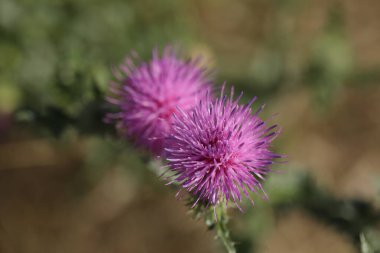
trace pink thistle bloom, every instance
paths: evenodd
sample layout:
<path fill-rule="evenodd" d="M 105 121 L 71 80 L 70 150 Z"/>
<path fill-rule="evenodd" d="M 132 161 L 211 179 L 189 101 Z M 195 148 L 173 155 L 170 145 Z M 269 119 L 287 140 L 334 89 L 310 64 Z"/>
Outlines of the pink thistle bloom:
<path fill-rule="evenodd" d="M 243 106 L 238 104 L 242 94 L 234 101 L 232 88 L 230 98 L 224 95 L 224 85 L 220 97 L 214 100 L 209 97 L 199 103 L 193 110 L 187 112 L 181 111 L 174 116 L 173 128 L 166 147 L 166 157 L 170 170 L 174 172 L 173 181 L 178 183 L 187 191 L 193 194 L 196 198 L 194 206 L 200 201 L 207 205 L 216 205 L 223 202 L 233 201 L 240 210 L 239 203 L 244 195 L 253 202 L 248 191 L 262 193 L 262 197 L 266 198 L 261 182 L 271 170 L 270 167 L 274 160 L 283 156 L 273 153 L 270 149 L 270 145 L 279 133 L 276 125 L 269 126 L 257 116 L 264 106 L 252 114 L 251 106 L 256 98 L 252 99 L 249 103 Z"/>
<path fill-rule="evenodd" d="M 132 57 L 128 57 L 125 61 L 113 74 L 118 81 L 110 83 L 110 90 L 112 94 L 106 99 L 117 107 L 118 112 L 107 114 L 105 120 L 108 122 L 115 122 L 118 130 L 125 136 L 136 141 L 137 144 L 148 149 L 156 155 L 161 155 L 163 150 L 163 143 L 170 131 L 174 113 L 180 108 L 185 112 L 193 108 L 199 101 L 205 97 L 210 88 L 209 73 L 204 69 L 198 66 L 199 59 L 185 61 L 179 58 L 173 48 L 166 47 L 161 57 L 155 49 L 153 52 L 152 59 L 148 62 L 141 62 L 136 54 Z"/>

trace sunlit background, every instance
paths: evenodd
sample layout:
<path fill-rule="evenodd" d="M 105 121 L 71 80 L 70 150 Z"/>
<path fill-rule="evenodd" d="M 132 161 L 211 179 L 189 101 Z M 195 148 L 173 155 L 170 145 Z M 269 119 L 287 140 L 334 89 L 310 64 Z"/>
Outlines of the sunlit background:
<path fill-rule="evenodd" d="M 276 151 L 288 155 L 288 163 L 276 167 L 280 172 L 270 177 L 265 185 L 270 199 L 262 202 L 258 197 L 254 208 L 247 204 L 245 213 L 231 209 L 231 233 L 239 253 L 258 252 L 270 253 L 349 252 L 380 253 L 380 167 L 380 0 L 197 0 L 189 1 L 164 0 L 0 0 L 0 252 L 14 253 L 83 253 L 224 252 L 202 220 L 194 221 L 183 201 L 174 200 L 175 191 L 159 180 L 145 154 L 126 141 L 117 139 L 112 126 L 103 125 L 102 118 L 106 109 L 104 98 L 108 81 L 112 78 L 110 67 L 119 64 L 127 53 L 134 49 L 146 60 L 154 47 L 163 48 L 166 44 L 179 45 L 186 56 L 202 55 L 206 64 L 216 70 L 217 85 L 226 80 L 245 93 L 244 100 L 256 95 L 260 98 L 254 106 L 265 103 L 264 115 L 282 126 L 284 132 L 275 143 Z"/>

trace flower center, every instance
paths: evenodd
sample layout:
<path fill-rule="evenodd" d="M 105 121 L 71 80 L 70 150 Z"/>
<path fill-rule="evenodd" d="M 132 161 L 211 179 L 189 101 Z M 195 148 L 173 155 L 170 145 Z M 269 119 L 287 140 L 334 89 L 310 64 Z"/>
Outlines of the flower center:
<path fill-rule="evenodd" d="M 175 103 L 173 103 L 172 99 L 167 99 L 164 101 L 156 101 L 157 111 L 158 118 L 160 118 L 166 121 L 170 120 L 172 116 L 176 111 Z"/>

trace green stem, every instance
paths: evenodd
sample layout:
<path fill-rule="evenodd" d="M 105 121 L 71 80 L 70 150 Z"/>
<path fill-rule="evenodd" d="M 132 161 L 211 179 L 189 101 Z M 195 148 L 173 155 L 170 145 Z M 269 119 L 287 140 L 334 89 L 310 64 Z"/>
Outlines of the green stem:
<path fill-rule="evenodd" d="M 192 210 L 193 216 L 196 219 L 203 217 L 204 220 L 209 230 L 215 229 L 216 233 L 216 237 L 222 244 L 228 253 L 236 253 L 235 244 L 232 240 L 230 236 L 230 232 L 228 228 L 228 221 L 227 208 L 225 204 L 221 203 L 219 205 L 210 207 L 205 207 L 207 206 L 201 204 L 197 204 Z M 191 206 L 195 199 L 189 199 L 188 206 Z"/>
<path fill-rule="evenodd" d="M 222 243 L 228 253 L 236 253 L 235 244 L 231 239 L 230 236 L 230 232 L 227 226 L 228 222 L 227 210 L 226 209 L 223 204 L 218 206 L 219 207 L 215 207 L 216 209 L 217 220 L 215 222 L 217 237 Z"/>

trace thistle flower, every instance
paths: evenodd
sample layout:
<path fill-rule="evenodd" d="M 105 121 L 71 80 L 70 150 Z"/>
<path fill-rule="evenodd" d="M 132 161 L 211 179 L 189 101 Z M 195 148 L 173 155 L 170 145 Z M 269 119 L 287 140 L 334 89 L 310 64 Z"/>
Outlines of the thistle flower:
<path fill-rule="evenodd" d="M 233 201 L 240 210 L 239 203 L 244 195 L 253 202 L 248 191 L 262 193 L 262 197 L 266 198 L 261 182 L 271 170 L 270 167 L 274 160 L 281 157 L 270 150 L 270 145 L 279 133 L 276 129 L 277 125 L 269 126 L 257 116 L 264 106 L 260 107 L 253 115 L 250 108 L 256 98 L 252 99 L 249 103 L 243 106 L 238 104 L 242 94 L 234 101 L 232 87 L 230 98 L 224 95 L 224 86 L 220 98 L 213 100 L 209 97 L 199 103 L 193 110 L 187 112 L 181 111 L 174 116 L 173 128 L 166 147 L 168 166 L 174 173 L 172 182 L 177 182 L 187 191 L 193 194 L 196 200 L 194 206 L 200 201 L 208 205 L 216 205 L 223 202 Z"/>
<path fill-rule="evenodd" d="M 126 58 L 125 62 L 113 73 L 117 81 L 110 84 L 111 95 L 107 98 L 110 103 L 116 105 L 118 112 L 107 114 L 105 120 L 108 122 L 115 122 L 118 130 L 125 136 L 134 140 L 141 146 L 147 148 L 155 154 L 160 155 L 163 150 L 163 143 L 171 129 L 172 117 L 174 112 L 179 108 L 185 112 L 194 107 L 200 99 L 204 98 L 210 86 L 209 76 L 205 69 L 198 67 L 199 59 L 185 61 L 179 58 L 173 48 L 166 47 L 161 57 L 156 50 L 153 51 L 152 58 L 149 62 L 141 62 L 136 54 L 131 57 Z"/>

